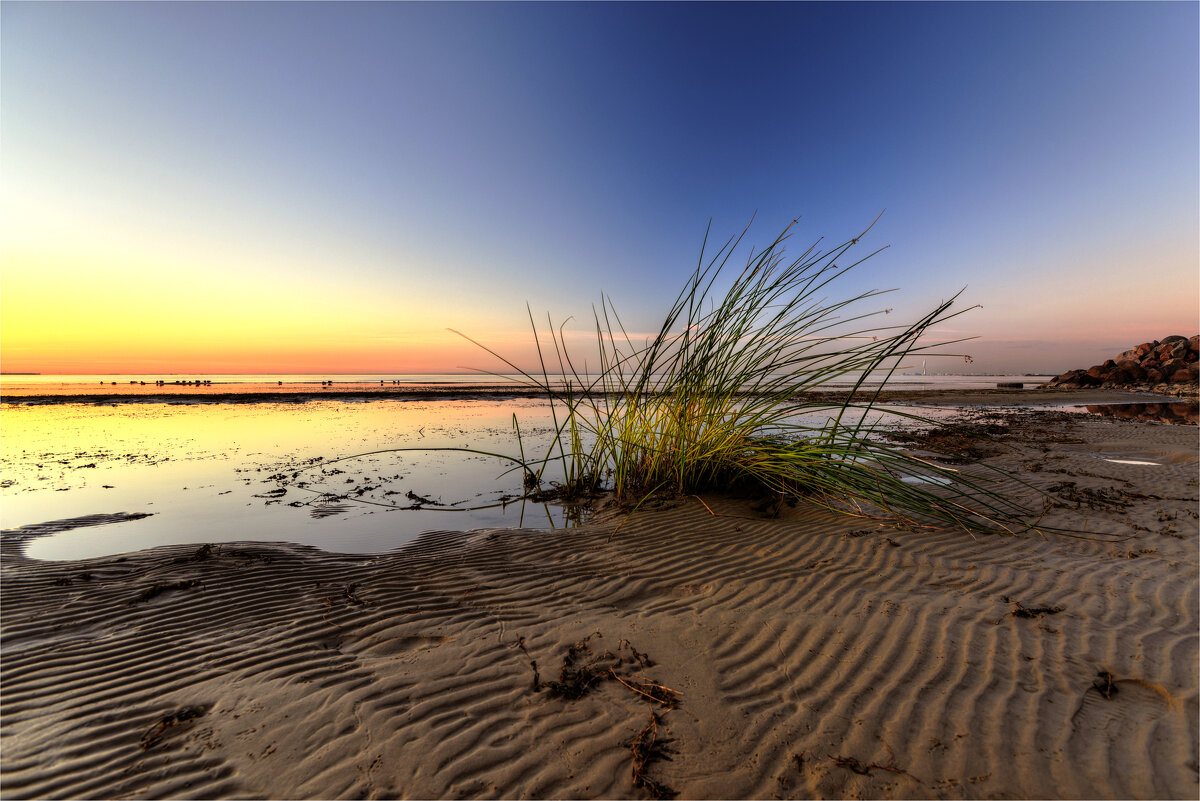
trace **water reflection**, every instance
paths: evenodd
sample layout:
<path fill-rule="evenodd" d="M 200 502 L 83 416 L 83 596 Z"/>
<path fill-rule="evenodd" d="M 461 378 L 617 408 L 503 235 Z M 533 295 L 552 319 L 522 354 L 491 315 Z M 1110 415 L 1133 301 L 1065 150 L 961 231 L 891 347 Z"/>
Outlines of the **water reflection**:
<path fill-rule="evenodd" d="M 150 512 L 152 517 L 40 537 L 29 544 L 28 555 L 44 559 L 78 559 L 171 544 L 256 540 L 297 542 L 339 552 L 379 552 L 398 547 L 428 530 L 503 527 L 553 528 L 573 525 L 578 513 L 550 504 L 498 501 L 522 495 L 522 475 L 501 459 L 434 450 L 381 453 L 339 463 L 305 487 L 275 479 L 333 458 L 392 448 L 466 447 L 502 453 L 518 452 L 511 419 L 518 414 L 526 453 L 540 453 L 554 433 L 547 406 L 538 400 L 323 402 L 303 404 L 173 405 L 161 404 L 5 406 L 0 462 L 3 472 L 0 523 L 4 529 L 104 512 Z M 407 493 L 438 502 L 402 512 L 391 505 L 413 505 Z M 449 506 L 490 507 L 460 512 L 444 511 Z"/>
<path fill-rule="evenodd" d="M 1088 405 L 1083 407 L 1087 412 L 1102 416 L 1136 420 L 1153 421 L 1181 425 L 1197 425 L 1200 418 L 1200 402 L 1162 402 L 1160 403 L 1131 403 Z"/>
<path fill-rule="evenodd" d="M 336 552 L 373 553 L 400 547 L 426 531 L 513 527 L 548 529 L 579 524 L 586 509 L 525 499 L 522 471 L 505 459 L 453 449 L 483 451 L 536 458 L 547 451 L 556 430 L 546 401 L 530 398 L 488 399 L 378 400 L 317 400 L 306 403 L 200 404 L 147 403 L 106 405 L 72 403 L 4 404 L 4 436 L 0 440 L 0 527 L 5 529 L 102 513 L 151 513 L 146 517 L 40 536 L 29 544 L 27 555 L 41 559 L 76 559 L 114 554 L 163 545 L 241 541 L 288 541 Z M 906 422 L 897 413 L 937 417 L 958 411 L 907 406 L 877 408 L 866 417 L 867 426 Z M 834 412 L 805 409 L 794 421 L 823 426 Z M 555 460 L 543 473 L 543 486 L 562 479 L 562 465 Z M 843 424 L 856 425 L 860 411 L 844 416 Z M 521 445 L 513 428 L 513 415 L 520 420 Z"/>

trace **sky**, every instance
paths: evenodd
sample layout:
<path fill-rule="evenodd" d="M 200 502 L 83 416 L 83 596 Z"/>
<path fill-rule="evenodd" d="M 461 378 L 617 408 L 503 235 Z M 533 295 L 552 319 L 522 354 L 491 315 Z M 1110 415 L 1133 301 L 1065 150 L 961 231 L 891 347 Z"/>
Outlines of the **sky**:
<path fill-rule="evenodd" d="M 654 331 L 697 260 L 707 226 L 720 241 L 754 221 L 746 241 L 764 247 L 795 217 L 792 249 L 849 241 L 884 212 L 858 249 L 887 247 L 830 287 L 831 298 L 895 287 L 883 305 L 908 322 L 963 289 L 959 306 L 981 306 L 930 333 L 931 338 L 978 337 L 932 370 L 1053 374 L 1096 363 L 1141 342 L 1200 329 L 1200 3 L 1014 3 L 30 3 L 0 3 L 0 369 L 42 373 L 452 372 L 501 366 L 453 328 L 530 367 L 530 317 L 567 323 L 570 341 L 589 335 L 594 306 L 607 294 L 631 332 Z"/>

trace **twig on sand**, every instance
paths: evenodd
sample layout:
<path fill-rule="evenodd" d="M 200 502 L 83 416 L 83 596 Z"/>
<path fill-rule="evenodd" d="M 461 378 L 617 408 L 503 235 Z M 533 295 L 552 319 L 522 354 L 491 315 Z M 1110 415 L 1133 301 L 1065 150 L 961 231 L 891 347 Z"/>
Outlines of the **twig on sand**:
<path fill-rule="evenodd" d="M 677 797 L 678 792 L 666 785 L 656 781 L 647 775 L 647 769 L 652 762 L 662 760 L 671 761 L 670 754 L 676 752 L 670 746 L 672 740 L 667 738 L 659 739 L 659 726 L 661 719 L 657 713 L 652 712 L 646 726 L 635 735 L 629 746 L 633 756 L 632 776 L 635 787 L 645 789 L 653 799 L 668 799 Z"/>
<path fill-rule="evenodd" d="M 905 770 L 894 765 L 883 765 L 876 763 L 866 764 L 853 757 L 834 757 L 830 757 L 835 765 L 846 768 L 857 774 L 867 776 L 871 775 L 871 770 L 877 769 L 908 777 L 919 783 L 921 781 Z"/>
<path fill-rule="evenodd" d="M 682 694 L 672 689 L 651 681 L 645 681 L 636 686 L 622 679 L 613 668 L 609 668 L 610 676 L 627 688 L 653 701 L 671 708 L 677 705 L 678 699 Z"/>

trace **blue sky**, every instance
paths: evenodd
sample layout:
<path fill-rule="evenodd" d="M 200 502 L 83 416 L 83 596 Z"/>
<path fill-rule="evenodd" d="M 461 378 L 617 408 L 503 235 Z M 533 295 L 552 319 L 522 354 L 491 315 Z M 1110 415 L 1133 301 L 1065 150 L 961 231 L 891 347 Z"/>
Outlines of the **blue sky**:
<path fill-rule="evenodd" d="M 96 351 L 94 368 L 138 367 L 136 315 L 161 334 L 161 358 L 206 369 L 289 369 L 312 357 L 312 369 L 449 370 L 473 362 L 444 329 L 452 326 L 502 346 L 523 337 L 524 308 L 585 318 L 603 290 L 635 329 L 652 330 L 693 264 L 708 220 L 721 239 L 758 214 L 750 239 L 763 245 L 797 215 L 796 244 L 849 239 L 887 209 L 864 246 L 891 246 L 850 275 L 842 292 L 899 286 L 893 305 L 910 317 L 966 286 L 964 300 L 984 307 L 956 320 L 956 333 L 982 337 L 972 348 L 978 369 L 1057 372 L 1095 362 L 1146 339 L 1197 332 L 1200 223 L 1198 3 L 594 3 L 21 3 L 0 5 L 0 163 L 6 243 L 0 252 L 5 370 L 68 364 L 69 354 Z M 66 303 L 88 347 L 36 325 Z M 205 313 L 220 321 L 221 332 L 203 345 Z"/>

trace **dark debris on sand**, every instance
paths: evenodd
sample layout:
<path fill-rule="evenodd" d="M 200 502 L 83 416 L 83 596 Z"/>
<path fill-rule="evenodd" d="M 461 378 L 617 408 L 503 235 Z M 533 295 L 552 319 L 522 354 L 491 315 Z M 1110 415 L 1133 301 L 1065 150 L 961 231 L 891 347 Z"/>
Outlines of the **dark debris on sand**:
<path fill-rule="evenodd" d="M 161 742 L 174 731 L 185 724 L 202 716 L 208 711 L 204 706 L 187 706 L 161 717 L 142 737 L 140 741 L 140 746 L 143 751 L 149 750 Z"/>
<path fill-rule="evenodd" d="M 1003 601 L 1011 605 L 1010 615 L 1014 617 L 1032 619 L 1040 618 L 1045 615 L 1057 614 L 1063 611 L 1061 607 L 1055 606 L 1044 606 L 1026 607 L 1019 601 L 1012 599 L 1008 596 L 1002 596 Z"/>
<path fill-rule="evenodd" d="M 156 583 L 151 586 L 144 589 L 138 595 L 126 602 L 126 605 L 132 605 L 146 602 L 167 591 L 179 589 L 189 589 L 201 586 L 202 582 L 197 579 L 187 579 L 174 582 L 164 583 Z"/>
<path fill-rule="evenodd" d="M 647 724 L 626 743 L 633 757 L 632 776 L 634 786 L 647 792 L 651 799 L 667 799 L 676 797 L 678 792 L 648 775 L 649 768 L 656 762 L 671 759 L 671 739 L 663 737 L 660 730 L 664 726 L 662 714 L 678 706 L 681 696 L 679 692 L 634 672 L 652 667 L 656 664 L 647 654 L 638 650 L 627 640 L 621 638 L 615 651 L 607 650 L 597 653 L 592 650 L 591 640 L 603 636 L 596 632 L 569 646 L 564 654 L 557 679 L 542 681 L 536 661 L 530 655 L 523 638 L 518 638 L 517 646 L 530 660 L 533 673 L 533 688 L 536 693 L 544 691 L 552 698 L 569 701 L 579 700 L 605 681 L 612 681 L 634 693 L 642 700 L 656 705 Z"/>

